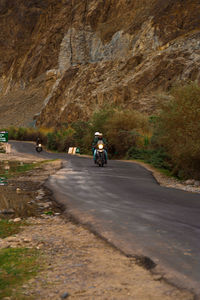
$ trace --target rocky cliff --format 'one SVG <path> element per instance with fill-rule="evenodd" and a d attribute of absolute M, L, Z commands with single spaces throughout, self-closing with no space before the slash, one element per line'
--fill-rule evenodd
<path fill-rule="evenodd" d="M 33 117 L 37 122 L 38 126 L 50 127 L 79 119 L 87 119 L 96 108 L 106 103 L 129 107 L 142 111 L 153 113 L 156 108 L 156 94 L 163 90 L 168 90 L 176 80 L 200 80 L 200 0 L 58 0 L 0 0 L 0 23 L 1 27 L 0 40 L 0 126 L 7 126 L 11 124 L 18 125 L 28 125 L 33 124 Z"/>

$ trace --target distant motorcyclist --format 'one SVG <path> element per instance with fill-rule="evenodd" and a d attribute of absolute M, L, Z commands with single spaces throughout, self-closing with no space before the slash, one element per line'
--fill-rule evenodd
<path fill-rule="evenodd" d="M 42 146 L 41 139 L 38 137 L 36 141 L 35 149 L 37 152 L 41 152 L 43 150 Z"/>
<path fill-rule="evenodd" d="M 37 145 L 41 144 L 41 139 L 38 137 L 37 136 L 36 142 L 36 146 L 39 146 Z"/>
<path fill-rule="evenodd" d="M 103 134 L 98 132 L 96 132 L 95 135 L 95 137 L 92 144 L 93 156 L 95 164 L 96 162 L 96 148 L 99 142 L 101 141 L 104 146 L 105 154 L 105 163 L 107 163 L 107 143 L 105 138 L 103 138 Z"/>

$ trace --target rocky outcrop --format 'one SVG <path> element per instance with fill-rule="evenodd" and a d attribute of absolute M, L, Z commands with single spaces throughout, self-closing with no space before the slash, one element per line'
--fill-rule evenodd
<path fill-rule="evenodd" d="M 1 78 L 0 85 L 0 125 L 16 124 L 21 125 L 33 124 L 33 115 L 37 121 L 38 126 L 50 127 L 80 119 L 86 120 L 94 110 L 106 103 L 111 103 L 151 113 L 156 109 L 156 94 L 161 91 L 169 89 L 176 80 L 200 80 L 200 4 L 198 0 L 131 0 L 98 0 L 74 0 L 64 1 L 46 0 L 16 1 L 10 0 L 8 5 L 6 1 L 1 1 L 0 8 L 0 19 L 2 30 L 0 34 L 0 74 Z"/>

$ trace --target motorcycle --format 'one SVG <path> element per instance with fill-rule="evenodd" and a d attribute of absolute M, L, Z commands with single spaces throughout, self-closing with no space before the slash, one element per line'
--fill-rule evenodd
<path fill-rule="evenodd" d="M 103 167 L 105 163 L 106 164 L 107 163 L 105 146 L 102 142 L 103 141 L 99 141 L 96 148 L 96 154 L 95 163 L 99 165 L 99 167 Z"/>
<path fill-rule="evenodd" d="M 36 150 L 39 154 L 43 149 L 42 146 L 43 145 L 39 144 L 37 145 L 36 146 Z"/>

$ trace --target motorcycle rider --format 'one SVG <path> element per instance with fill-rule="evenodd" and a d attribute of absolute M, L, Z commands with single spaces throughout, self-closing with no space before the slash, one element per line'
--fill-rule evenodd
<path fill-rule="evenodd" d="M 94 157 L 95 148 L 98 141 L 99 132 L 95 132 L 94 137 L 94 139 L 92 143 L 92 153 Z"/>
<path fill-rule="evenodd" d="M 94 160 L 95 164 L 96 162 L 96 148 L 99 141 L 101 141 L 104 145 L 105 161 L 106 165 L 107 163 L 107 143 L 105 139 L 104 137 L 103 139 L 103 134 L 98 132 L 95 132 L 95 137 L 92 144 L 92 148 Z"/>
<path fill-rule="evenodd" d="M 39 146 L 37 145 L 41 144 L 41 139 L 38 137 L 37 136 L 36 142 L 36 146 Z"/>
<path fill-rule="evenodd" d="M 42 143 L 40 138 L 38 137 L 37 136 L 36 142 L 35 149 L 37 152 L 41 152 L 43 150 L 42 147 Z"/>

